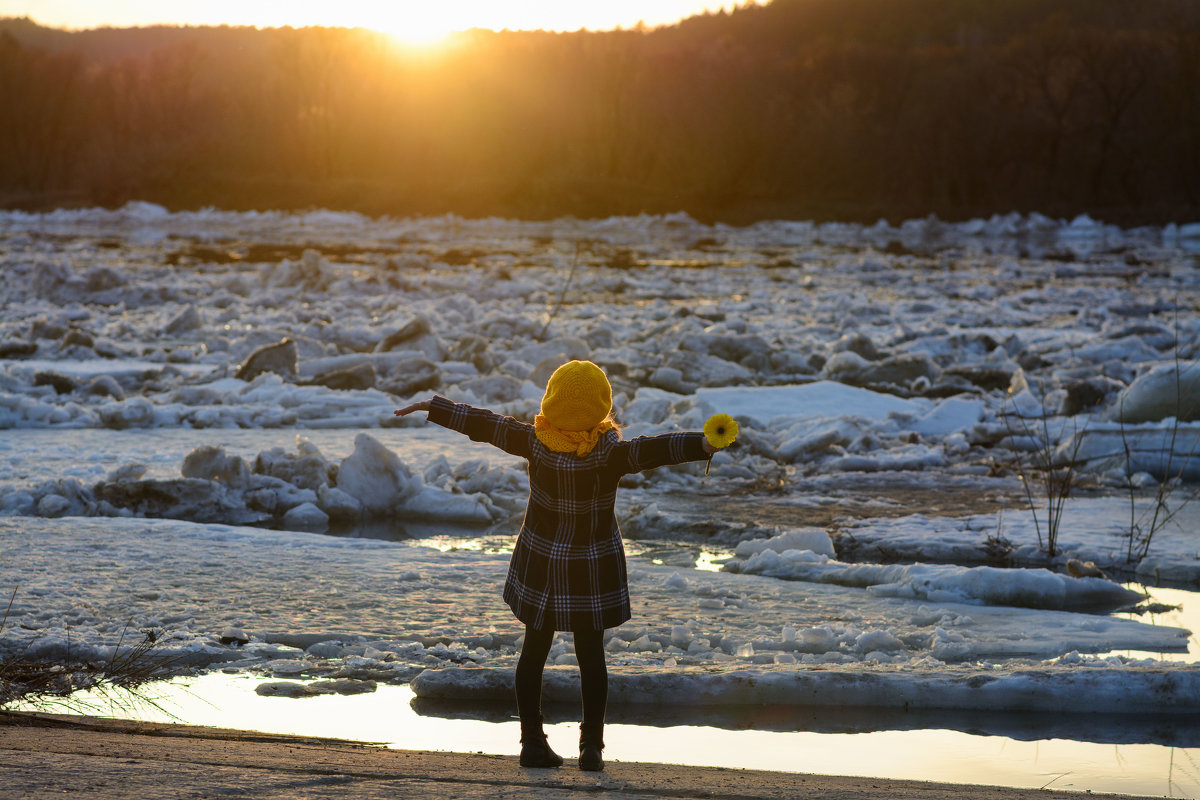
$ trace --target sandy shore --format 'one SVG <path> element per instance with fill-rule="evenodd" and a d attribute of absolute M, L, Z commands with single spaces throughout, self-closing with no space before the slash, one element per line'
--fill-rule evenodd
<path fill-rule="evenodd" d="M 604 773 L 581 773 L 570 759 L 560 770 L 523 769 L 509 756 L 392 750 L 360 743 L 198 727 L 31 714 L 0 714 L 0 798 L 86 797 L 97 798 L 322 798 L 488 798 L 559 798 L 600 791 L 610 798 L 827 798 L 898 798 L 902 800 L 960 800 L 967 798 L 1078 800 L 1080 793 L 932 783 L 611 761 Z"/>

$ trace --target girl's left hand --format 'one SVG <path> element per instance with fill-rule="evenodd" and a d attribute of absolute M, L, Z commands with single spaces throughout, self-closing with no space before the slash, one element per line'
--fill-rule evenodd
<path fill-rule="evenodd" d="M 429 411 L 431 405 L 429 400 L 424 400 L 394 411 L 394 416 L 405 416 L 416 411 Z"/>

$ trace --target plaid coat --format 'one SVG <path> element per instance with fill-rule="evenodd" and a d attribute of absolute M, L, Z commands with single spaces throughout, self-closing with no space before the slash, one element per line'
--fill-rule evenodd
<path fill-rule="evenodd" d="M 536 438 L 533 425 L 435 395 L 428 413 L 428 420 L 528 460 L 530 493 L 524 518 L 510 562 L 503 597 L 520 621 L 532 627 L 560 630 L 594 630 L 618 626 L 631 618 L 625 555 L 614 511 L 618 482 L 623 475 L 661 466 L 708 458 L 703 448 L 703 433 L 679 432 L 621 440 L 616 430 L 605 433 L 588 456 L 551 451 Z"/>

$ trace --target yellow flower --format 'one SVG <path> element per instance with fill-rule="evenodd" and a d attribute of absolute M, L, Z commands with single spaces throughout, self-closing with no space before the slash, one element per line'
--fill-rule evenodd
<path fill-rule="evenodd" d="M 706 421 L 703 431 L 709 443 L 715 448 L 725 448 L 734 442 L 739 432 L 738 424 L 733 418 L 725 414 L 715 414 Z"/>

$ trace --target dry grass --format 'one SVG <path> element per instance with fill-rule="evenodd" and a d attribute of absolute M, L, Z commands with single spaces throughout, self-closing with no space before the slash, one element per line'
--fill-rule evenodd
<path fill-rule="evenodd" d="M 1082 441 L 1082 431 L 1072 419 L 1072 446 L 1064 463 L 1059 463 L 1056 449 L 1058 440 L 1065 437 L 1066 423 L 1055 433 L 1051 432 L 1049 420 L 1054 416 L 1045 406 L 1045 387 L 1040 392 L 1040 412 L 1031 426 L 1029 419 L 1018 409 L 1002 412 L 1012 434 L 1032 443 L 1027 452 L 1018 456 L 1017 470 L 1025 493 L 1027 506 L 1032 514 L 1040 548 L 1052 558 L 1058 555 L 1058 540 L 1065 508 L 1079 480 L 1078 457 Z M 1039 495 L 1045 499 L 1044 519 L 1038 512 Z"/>
<path fill-rule="evenodd" d="M 34 711 L 78 714 L 109 713 L 126 713 L 148 707 L 169 715 L 145 690 L 146 684 L 171 675 L 171 659 L 154 652 L 162 636 L 160 631 L 144 630 L 140 642 L 126 647 L 127 625 L 110 658 L 97 661 L 68 656 L 59 662 L 28 656 L 28 647 L 14 655 L 0 656 L 0 712 L 11 711 L 18 705 Z M 5 629 L 17 592 L 14 588 L 0 625 L 0 634 Z"/>

